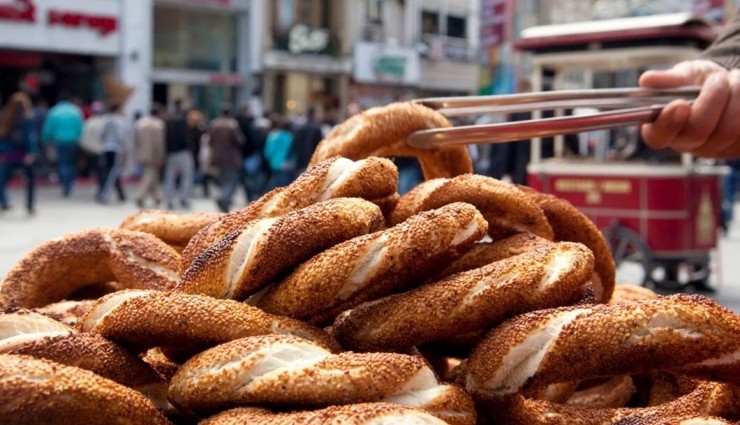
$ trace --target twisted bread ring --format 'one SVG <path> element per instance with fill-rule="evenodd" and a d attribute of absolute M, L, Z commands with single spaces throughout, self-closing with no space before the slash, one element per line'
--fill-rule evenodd
<path fill-rule="evenodd" d="M 321 162 L 303 173 L 288 186 L 276 189 L 266 194 L 245 208 L 228 213 L 196 234 L 183 252 L 183 270 L 187 269 L 197 256 L 233 231 L 240 230 L 250 221 L 261 218 L 275 217 L 310 206 L 315 203 L 335 198 L 348 198 L 357 197 L 376 202 L 387 210 L 395 206 L 397 199 L 398 171 L 392 162 L 383 158 L 371 158 L 355 161 L 339 157 L 333 157 Z"/>
<path fill-rule="evenodd" d="M 421 105 L 403 102 L 369 109 L 348 119 L 339 125 L 320 142 L 315 151 L 309 164 L 309 168 L 321 161 L 337 155 L 357 160 L 371 156 L 410 156 L 418 159 L 425 179 L 444 177 L 451 177 L 473 172 L 472 162 L 466 147 L 462 146 L 450 147 L 428 150 L 413 148 L 406 143 L 407 136 L 416 131 L 451 126 L 448 120 L 440 113 Z"/>
<path fill-rule="evenodd" d="M 415 282 L 422 282 L 460 256 L 485 234 L 487 225 L 482 216 L 471 204 L 455 203 L 411 217 L 405 222 L 389 229 L 353 239 L 329 249 L 302 264 L 294 272 L 271 288 L 256 304 L 265 311 L 297 318 L 308 319 L 315 323 L 323 324 L 331 321 L 337 314 L 362 302 L 405 289 Z"/>
<path fill-rule="evenodd" d="M 472 401 L 461 388 L 439 383 L 424 361 L 420 357 L 390 353 L 342 353 L 334 355 L 319 346 L 304 339 L 282 335 L 268 335 L 240 339 L 214 347 L 195 356 L 183 365 L 170 383 L 169 398 L 173 403 L 187 411 L 206 413 L 217 409 L 254 404 L 261 405 L 301 407 L 323 407 L 331 405 L 380 401 L 424 409 L 433 414 L 444 414 L 443 419 L 453 419 L 460 424 L 475 424 L 475 412 Z"/>
<path fill-rule="evenodd" d="M 192 353 L 222 343 L 243 337 L 275 333 L 295 335 L 312 340 L 330 350 L 338 350 L 337 344 L 325 331 L 293 319 L 271 315 L 251 306 L 239 302 L 183 293 L 127 290 L 108 295 L 100 299 L 80 322 L 80 330 L 97 334 L 123 345 L 143 350 L 154 347 L 171 347 Z"/>
<path fill-rule="evenodd" d="M 617 408 L 626 406 L 631 397 L 635 394 L 636 388 L 630 375 L 619 375 L 602 382 L 576 391 L 568 398 L 566 404 L 579 407 L 588 408 Z"/>
<path fill-rule="evenodd" d="M 603 235 L 590 219 L 567 201 L 548 194 L 544 194 L 527 187 L 520 186 L 543 211 L 554 232 L 555 241 L 563 241 L 578 242 L 583 244 L 593 251 L 595 259 L 595 275 L 592 279 L 595 294 L 598 301 L 604 303 L 610 299 L 614 288 L 616 270 L 609 245 Z"/>
<path fill-rule="evenodd" d="M 576 302 L 582 297 L 585 291 L 584 287 L 593 269 L 593 257 L 590 251 L 580 244 L 562 242 L 539 248 L 477 269 L 451 276 L 438 282 L 427 284 L 405 293 L 391 296 L 361 305 L 339 316 L 332 328 L 332 333 L 346 348 L 362 351 L 399 349 L 427 342 L 440 340 L 466 333 L 485 329 L 495 323 L 514 315 L 529 311 Z"/>
<path fill-rule="evenodd" d="M 282 413 L 274 413 L 266 409 L 258 408 L 235 408 L 215 415 L 201 422 L 200 425 L 283 425 L 306 424 L 345 425 L 395 424 L 418 425 L 444 425 L 448 423 L 421 410 L 386 403 L 363 403 L 338 406 L 332 406 L 319 410 Z"/>
<path fill-rule="evenodd" d="M 71 424 L 108 425 L 112 423 L 125 423 L 147 425 L 166 425 L 170 422 L 162 416 L 154 405 L 138 392 L 88 371 L 76 367 L 63 365 L 50 361 L 26 356 L 2 354 L 0 358 L 0 416 L 5 423 L 37 425 L 46 424 Z"/>
<path fill-rule="evenodd" d="M 125 218 L 119 227 L 125 229 L 139 231 L 153 234 L 171 246 L 184 247 L 197 232 L 204 227 L 219 219 L 224 214 L 212 212 L 180 213 L 162 210 L 142 210 L 134 213 Z"/>
<path fill-rule="evenodd" d="M 725 379 L 740 380 L 740 361 L 737 356 L 740 346 L 740 340 L 734 336 L 740 334 L 740 317 L 707 298 L 699 296 L 676 295 L 622 304 L 587 307 L 567 307 L 533 312 L 516 317 L 494 329 L 476 348 L 470 358 L 467 388 L 499 395 L 514 394 L 529 385 L 539 385 L 623 374 L 644 372 L 660 368 L 705 375 L 715 371 Z"/>
<path fill-rule="evenodd" d="M 520 233 L 509 237 L 492 242 L 483 242 L 475 244 L 472 248 L 459 259 L 454 262 L 442 272 L 438 275 L 438 279 L 485 266 L 494 262 L 509 258 L 540 247 L 551 246 L 553 242 L 530 233 Z"/>
<path fill-rule="evenodd" d="M 36 309 L 35 310 L 56 320 L 69 326 L 74 327 L 76 326 L 81 317 L 83 317 L 96 301 L 97 300 L 80 300 L 78 301 L 62 301 L 44 306 Z"/>
<path fill-rule="evenodd" d="M 39 307 L 65 299 L 69 294 L 86 285 L 114 280 L 128 288 L 165 290 L 174 288 L 179 283 L 179 254 L 152 234 L 120 229 L 95 229 L 69 235 L 43 243 L 28 254 L 8 273 L 0 288 L 0 306 Z"/>
<path fill-rule="evenodd" d="M 391 215 L 390 222 L 396 224 L 419 212 L 440 207 L 453 202 L 467 202 L 477 207 L 489 223 L 489 234 L 496 239 L 523 232 L 529 232 L 547 239 L 553 239 L 553 231 L 541 208 L 516 186 L 486 176 L 468 174 L 449 179 L 437 179 L 424 182 L 400 198 L 396 208 Z"/>
<path fill-rule="evenodd" d="M 230 233 L 216 245 L 202 253 L 183 274 L 182 282 L 178 290 L 189 293 L 205 294 L 216 297 L 242 300 L 278 276 L 329 247 L 352 238 L 376 231 L 384 226 L 384 218 L 376 205 L 359 198 L 338 198 L 321 202 L 279 217 L 256 220 L 245 225 L 243 229 Z"/>
<path fill-rule="evenodd" d="M 640 286 L 629 284 L 616 284 L 611 299 L 609 300 L 609 304 L 616 304 L 622 302 L 628 302 L 637 301 L 645 299 L 653 299 L 658 297 L 658 294 L 647 288 Z"/>
<path fill-rule="evenodd" d="M 520 394 L 499 398 L 491 398 L 492 395 L 474 391 L 479 407 L 479 414 L 483 417 L 489 417 L 507 424 L 537 425 L 608 424 L 618 425 L 633 424 L 638 425 L 660 423 L 660 419 L 703 415 L 718 416 L 734 418 L 738 413 L 740 394 L 739 387 L 723 383 L 703 382 L 690 393 L 669 402 L 656 406 L 648 407 L 607 409 L 585 408 L 527 398 Z"/>
<path fill-rule="evenodd" d="M 153 370 L 137 357 L 111 342 L 97 335 L 79 334 L 73 329 L 38 313 L 22 309 L 0 314 L 0 354 L 23 354 L 85 369 L 124 385 L 152 395 L 163 392 L 164 383 Z"/>

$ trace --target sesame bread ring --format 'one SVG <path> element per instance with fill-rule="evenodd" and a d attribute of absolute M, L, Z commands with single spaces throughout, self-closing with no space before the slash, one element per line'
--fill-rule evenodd
<path fill-rule="evenodd" d="M 584 388 L 580 388 L 569 397 L 566 404 L 586 408 L 616 408 L 626 406 L 631 397 L 635 394 L 636 388 L 630 375 L 621 375 L 610 378 L 605 381 Z"/>
<path fill-rule="evenodd" d="M 241 339 L 220 345 L 196 355 L 182 366 L 170 383 L 169 400 L 186 412 L 206 413 L 232 407 L 256 405 L 297 408 L 324 407 L 332 405 L 368 402 L 385 402 L 424 409 L 433 414 L 444 414 L 443 420 L 452 419 L 459 424 L 475 424 L 475 411 L 468 395 L 461 388 L 439 383 L 433 372 L 420 357 L 393 353 L 347 353 L 333 354 L 308 340 L 286 335 L 268 335 Z"/>
<path fill-rule="evenodd" d="M 392 350 L 449 338 L 474 331 L 483 330 L 514 315 L 543 308 L 571 304 L 583 297 L 586 283 L 593 269 L 593 257 L 590 251 L 581 244 L 569 243 L 556 243 L 549 247 L 543 247 L 476 269 L 451 276 L 437 282 L 427 284 L 405 293 L 391 296 L 361 305 L 339 316 L 332 327 L 332 333 L 345 348 L 359 351 Z"/>
<path fill-rule="evenodd" d="M 477 207 L 489 223 L 489 233 L 494 240 L 518 233 L 528 232 L 552 241 L 553 231 L 541 208 L 516 186 L 482 175 L 467 174 L 449 179 L 436 179 L 422 183 L 402 197 L 390 218 L 391 224 L 396 224 L 419 212 L 440 207 L 453 202 L 467 202 Z"/>
<path fill-rule="evenodd" d="M 66 300 L 51 304 L 35 309 L 37 311 L 67 325 L 72 327 L 76 326 L 81 317 L 85 315 L 90 308 L 95 304 L 96 300 L 86 300 L 70 301 Z"/>
<path fill-rule="evenodd" d="M 542 194 L 530 188 L 523 188 L 544 212 L 554 232 L 555 240 L 577 242 L 584 244 L 594 252 L 595 262 L 595 275 L 592 279 L 597 300 L 603 303 L 608 302 L 613 292 L 616 275 L 616 270 L 609 245 L 603 235 L 590 219 L 567 201 L 548 194 Z"/>
<path fill-rule="evenodd" d="M 645 299 L 650 299 L 659 298 L 658 294 L 648 288 L 631 284 L 616 284 L 611 299 L 609 300 L 609 304 L 616 304 L 622 302 L 628 302 L 637 301 Z"/>
<path fill-rule="evenodd" d="M 2 354 L 0 358 L 0 417 L 4 423 L 18 425 L 40 425 L 44 424 L 65 425 L 78 424 L 99 425 L 120 424 L 165 425 L 170 423 L 147 398 L 140 393 L 89 371 L 46 360 L 26 356 Z"/>
<path fill-rule="evenodd" d="M 260 219 L 247 223 L 241 230 L 230 233 L 214 246 L 201 253 L 184 273 L 178 291 L 209 295 L 215 297 L 242 300 L 268 283 L 314 255 L 341 242 L 379 230 L 384 226 L 384 218 L 378 206 L 360 198 L 338 198 L 321 202 L 277 217 Z"/>
<path fill-rule="evenodd" d="M 530 233 L 520 233 L 506 238 L 491 242 L 483 242 L 475 244 L 471 249 L 442 272 L 438 275 L 438 279 L 462 272 L 474 269 L 508 258 L 545 246 L 551 246 L 553 242 Z"/>
<path fill-rule="evenodd" d="M 733 418 L 737 416 L 740 397 L 739 387 L 728 384 L 704 381 L 690 393 L 660 405 L 649 407 L 619 408 L 586 408 L 528 398 L 518 394 L 501 398 L 491 398 L 490 394 L 474 393 L 481 417 L 493 419 L 496 423 L 530 425 L 563 425 L 580 424 L 645 425 L 657 423 L 663 424 L 675 422 L 655 422 L 656 420 L 669 418 L 706 415 Z"/>
<path fill-rule="evenodd" d="M 427 107 L 412 103 L 401 102 L 369 109 L 348 119 L 339 125 L 320 142 L 315 151 L 309 164 L 310 167 L 328 158 L 338 155 L 356 160 L 372 156 L 410 156 L 418 159 L 425 179 L 444 177 L 448 178 L 473 171 L 471 158 L 465 146 L 459 146 L 427 150 L 410 147 L 406 142 L 407 136 L 416 131 L 451 126 L 449 121 L 441 114 Z"/>
<path fill-rule="evenodd" d="M 397 202 L 398 171 L 395 165 L 388 159 L 374 157 L 356 161 L 334 156 L 322 162 L 303 173 L 288 186 L 275 189 L 244 208 L 228 213 L 196 234 L 183 252 L 183 270 L 187 269 L 198 255 L 219 241 L 228 234 L 236 230 L 241 230 L 248 222 L 261 218 L 277 217 L 309 206 L 315 203 L 335 198 L 356 197 L 377 202 L 382 208 L 389 209 Z"/>
<path fill-rule="evenodd" d="M 97 335 L 78 333 L 73 329 L 38 313 L 22 309 L 0 314 L 0 354 L 22 354 L 54 361 L 63 364 L 88 370 L 126 386 L 143 391 L 156 391 L 158 386 L 161 392 L 164 383 L 152 369 L 137 357 L 111 342 Z"/>
<path fill-rule="evenodd" d="M 394 424 L 403 425 L 446 425 L 446 422 L 421 410 L 385 403 L 362 403 L 337 406 L 331 406 L 320 410 L 276 413 L 266 409 L 246 407 L 231 409 L 213 416 L 201 422 L 200 425 L 284 425 L 305 424 L 348 425 Z"/>
<path fill-rule="evenodd" d="M 206 296 L 169 292 L 128 290 L 108 295 L 100 299 L 97 303 L 80 322 L 80 331 L 95 333 L 127 347 L 133 347 L 142 351 L 154 347 L 169 347 L 192 353 L 222 343 L 243 337 L 273 333 L 295 335 L 315 341 L 330 350 L 338 350 L 336 342 L 323 330 L 293 319 L 271 315 L 259 309 L 236 301 L 216 299 Z"/>
<path fill-rule="evenodd" d="M 737 381 L 740 377 L 740 360 L 737 355 L 740 350 L 740 317 L 710 299 L 701 296 L 675 295 L 623 304 L 567 307 L 537 311 L 516 317 L 495 328 L 476 348 L 471 356 L 467 386 L 470 390 L 484 391 L 496 395 L 514 394 L 529 386 L 533 386 L 633 373 L 643 373 L 655 370 L 670 370 L 706 375 L 713 371 L 723 373 L 722 379 Z"/>
<path fill-rule="evenodd" d="M 325 251 L 302 264 L 287 277 L 272 287 L 258 302 L 257 306 L 269 312 L 312 321 L 318 324 L 328 324 L 341 312 L 360 303 L 406 289 L 427 279 L 459 257 L 485 235 L 487 225 L 481 214 L 470 204 L 456 203 L 413 216 L 403 223 L 386 230 L 349 240 Z"/>
<path fill-rule="evenodd" d="M 179 254 L 152 234 L 120 229 L 93 229 L 45 242 L 26 255 L 7 275 L 0 288 L 0 306 L 14 306 L 30 308 L 39 307 L 65 299 L 76 290 L 90 284 L 115 280 L 127 288 L 166 290 L 174 288 L 179 283 Z"/>
<path fill-rule="evenodd" d="M 142 210 L 134 213 L 125 218 L 119 228 L 144 232 L 152 234 L 172 246 L 185 246 L 189 241 L 199 230 L 217 220 L 223 215 L 222 213 L 210 212 L 180 213 L 163 210 Z"/>

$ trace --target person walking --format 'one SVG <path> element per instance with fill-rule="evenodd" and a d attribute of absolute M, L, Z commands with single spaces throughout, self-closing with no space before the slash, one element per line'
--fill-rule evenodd
<path fill-rule="evenodd" d="M 101 178 L 99 181 L 99 189 L 96 196 L 96 201 L 100 203 L 107 203 L 109 199 L 111 189 L 115 188 L 119 198 L 122 202 L 126 200 L 126 196 L 121 184 L 120 179 L 128 143 L 127 142 L 128 137 L 127 124 L 119 104 L 111 104 L 109 108 L 109 112 L 105 117 L 105 123 L 102 134 L 103 147 L 103 151 L 100 157 L 100 161 Z"/>
<path fill-rule="evenodd" d="M 65 94 L 60 102 L 50 109 L 42 129 L 42 140 L 45 144 L 53 143 L 57 153 L 58 174 L 62 187 L 62 193 L 64 197 L 69 197 L 72 191 L 77 172 L 77 165 L 78 143 L 83 131 L 84 120 L 81 110 L 69 100 L 69 96 Z"/>
<path fill-rule="evenodd" d="M 315 109 L 312 107 L 308 109 L 305 123 L 298 128 L 294 136 L 294 143 L 296 176 L 303 172 L 307 167 L 313 153 L 319 143 L 323 138 L 322 130 L 317 118 Z"/>
<path fill-rule="evenodd" d="M 227 106 L 223 108 L 221 116 L 213 120 L 209 126 L 211 153 L 211 163 L 218 171 L 218 178 L 221 192 L 216 202 L 219 209 L 223 212 L 229 212 L 234 192 L 241 179 L 242 161 L 242 149 L 245 139 L 237 121 L 231 115 L 231 109 Z"/>
<path fill-rule="evenodd" d="M 10 209 L 10 205 L 6 192 L 7 185 L 16 169 L 21 168 L 26 176 L 26 207 L 28 214 L 35 214 L 35 182 L 34 165 L 38 152 L 37 138 L 34 129 L 33 110 L 29 96 L 22 92 L 15 92 L 9 99 L 5 107 L 0 114 L 0 209 L 5 210 Z"/>
<path fill-rule="evenodd" d="M 209 181 L 211 178 L 208 173 L 208 170 L 201 166 L 200 153 L 202 145 L 201 140 L 207 129 L 206 119 L 202 111 L 196 108 L 191 108 L 187 113 L 186 117 L 188 126 L 187 141 L 187 145 L 192 153 L 194 161 L 194 184 L 202 186 L 203 197 L 210 198 Z"/>
<path fill-rule="evenodd" d="M 103 151 L 103 146 L 102 135 L 107 119 L 105 112 L 105 106 L 101 101 L 96 101 L 91 104 L 91 116 L 85 121 L 83 135 L 80 142 L 80 146 L 88 157 L 88 167 L 91 175 L 95 175 L 99 182 L 102 177 L 100 168 L 101 158 Z"/>
<path fill-rule="evenodd" d="M 142 166 L 142 176 L 134 197 L 139 208 L 144 208 L 146 196 L 151 196 L 156 206 L 160 205 L 162 198 L 160 190 L 160 172 L 165 159 L 165 123 L 160 117 L 159 107 L 155 106 L 151 109 L 150 116 L 142 118 L 136 123 L 134 140 L 135 144 L 135 154 L 137 162 Z"/>
<path fill-rule="evenodd" d="M 174 110 L 168 117 L 165 122 L 166 131 L 165 135 L 167 156 L 165 165 L 164 188 L 164 194 L 168 209 L 174 209 L 174 201 L 176 181 L 178 176 L 180 177 L 179 198 L 181 207 L 190 209 L 190 199 L 194 176 L 194 161 L 192 153 L 187 144 L 188 136 L 188 126 L 185 112 L 181 100 L 177 99 L 174 104 Z"/>
<path fill-rule="evenodd" d="M 292 178 L 293 165 L 290 156 L 291 151 L 293 144 L 293 135 L 290 129 L 290 124 L 288 120 L 282 117 L 278 117 L 275 121 L 274 127 L 267 136 L 264 149 L 264 156 L 270 168 L 270 176 L 266 187 L 266 191 L 289 184 Z"/>

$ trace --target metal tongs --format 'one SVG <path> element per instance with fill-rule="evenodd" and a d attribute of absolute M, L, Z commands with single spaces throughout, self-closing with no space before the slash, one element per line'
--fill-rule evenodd
<path fill-rule="evenodd" d="M 673 89 L 647 89 L 635 88 L 595 89 L 539 92 L 509 95 L 428 98 L 413 101 L 436 110 L 448 117 L 481 114 L 500 114 L 527 111 L 534 111 L 532 120 L 431 129 L 413 132 L 406 141 L 412 146 L 425 149 L 456 145 L 496 143 L 629 126 L 653 121 L 668 101 L 680 98 L 691 101 L 699 95 L 700 87 L 690 86 Z M 606 111 L 588 115 L 568 116 L 541 119 L 538 111 L 571 109 L 573 108 L 593 108 Z"/>

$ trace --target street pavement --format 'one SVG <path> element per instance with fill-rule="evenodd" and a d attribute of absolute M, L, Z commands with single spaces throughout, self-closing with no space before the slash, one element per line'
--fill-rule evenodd
<path fill-rule="evenodd" d="M 24 194 L 18 187 L 9 191 L 14 207 L 11 211 L 0 212 L 0 277 L 4 277 L 14 264 L 33 248 L 47 240 L 70 233 L 97 227 L 117 227 L 125 217 L 138 209 L 133 202 L 120 203 L 116 201 L 103 205 L 94 202 L 94 188 L 88 185 L 76 189 L 71 198 L 63 199 L 58 188 L 45 186 L 39 188 L 37 199 L 37 213 L 33 216 L 28 216 L 23 206 Z M 717 286 L 717 291 L 713 294 L 706 294 L 740 315 L 740 244 L 740 223 L 736 222 L 732 224 L 714 256 L 713 268 L 717 271 L 712 279 Z M 216 207 L 213 199 L 194 198 L 191 211 L 215 211 Z M 241 192 L 235 196 L 235 208 L 243 206 L 245 201 Z M 736 217 L 740 217 L 740 204 L 738 204 Z M 133 193 L 133 187 L 127 187 L 127 193 Z"/>

